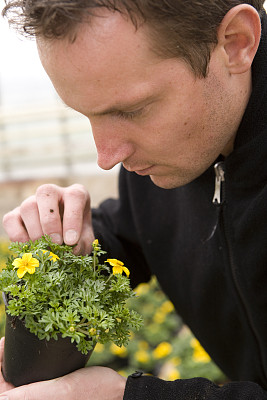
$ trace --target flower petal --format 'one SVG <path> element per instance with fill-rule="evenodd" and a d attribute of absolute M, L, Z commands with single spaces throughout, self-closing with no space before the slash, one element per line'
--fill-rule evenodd
<path fill-rule="evenodd" d="M 116 267 L 121 267 L 125 264 L 119 260 L 115 259 L 107 259 L 106 262 L 108 262 L 111 266 Z"/>
<path fill-rule="evenodd" d="M 129 277 L 130 273 L 129 269 L 127 267 L 123 266 L 122 269 L 125 273 L 127 277 Z"/>
<path fill-rule="evenodd" d="M 16 268 L 20 268 L 23 264 L 23 262 L 21 258 L 16 258 L 12 263 L 12 265 Z"/>
<path fill-rule="evenodd" d="M 29 262 L 27 266 L 25 267 L 30 268 L 34 268 L 35 270 L 35 268 L 39 267 L 39 262 L 36 258 L 32 258 Z"/>
<path fill-rule="evenodd" d="M 119 266 L 115 265 L 114 267 L 113 265 L 113 275 L 120 274 L 122 274 L 123 271 L 121 266 Z"/>
<path fill-rule="evenodd" d="M 17 274 L 18 278 L 20 278 L 21 279 L 25 274 L 27 272 L 25 268 L 20 268 L 17 270 Z"/>
<path fill-rule="evenodd" d="M 32 254 L 30 253 L 24 253 L 22 257 L 22 260 L 24 264 L 28 264 L 31 260 L 32 258 Z"/>

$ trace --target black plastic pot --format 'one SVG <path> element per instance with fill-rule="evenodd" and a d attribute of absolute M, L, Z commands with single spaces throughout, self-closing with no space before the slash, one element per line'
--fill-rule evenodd
<path fill-rule="evenodd" d="M 2 368 L 2 372 L 5 380 L 11 383 L 15 386 L 19 386 L 33 382 L 51 379 L 59 377 L 74 371 L 85 366 L 91 355 L 93 350 L 85 355 L 78 351 L 75 344 L 71 342 L 69 338 L 60 338 L 57 340 L 39 340 L 37 336 L 29 332 L 25 327 L 22 321 L 16 317 L 12 317 L 7 314 L 6 318 L 5 341 L 4 356 Z"/>

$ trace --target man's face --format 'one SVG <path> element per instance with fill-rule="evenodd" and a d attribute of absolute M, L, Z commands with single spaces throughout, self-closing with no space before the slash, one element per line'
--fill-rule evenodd
<path fill-rule="evenodd" d="M 59 95 L 67 105 L 88 117 L 91 123 L 98 154 L 98 165 L 104 169 L 109 169 L 121 162 L 127 170 L 134 171 L 140 175 L 148 175 L 156 185 L 165 188 L 177 187 L 192 181 L 209 167 L 220 153 L 226 152 L 229 145 L 233 140 L 242 114 L 239 108 L 246 106 L 241 104 L 235 91 L 235 82 L 224 66 L 221 48 L 217 47 L 212 54 L 208 76 L 204 79 L 196 78 L 188 65 L 181 59 L 162 59 L 155 55 L 151 49 L 151 44 L 144 28 L 135 29 L 133 25 L 118 13 L 103 12 L 101 17 L 94 17 L 90 24 L 85 23 L 80 26 L 76 42 L 70 43 L 66 38 L 52 41 L 38 40 L 38 47 L 41 60 Z"/>

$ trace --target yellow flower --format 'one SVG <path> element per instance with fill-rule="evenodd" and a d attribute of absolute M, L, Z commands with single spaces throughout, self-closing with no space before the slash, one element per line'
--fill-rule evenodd
<path fill-rule="evenodd" d="M 143 350 L 139 350 L 135 352 L 134 357 L 139 363 L 147 363 L 149 361 L 150 357 L 147 351 Z"/>
<path fill-rule="evenodd" d="M 124 271 L 126 275 L 128 278 L 130 274 L 130 272 L 128 268 L 124 266 L 124 263 L 116 259 L 107 259 L 106 262 L 108 262 L 113 268 L 113 275 L 120 274 L 122 274 Z"/>
<path fill-rule="evenodd" d="M 171 381 L 175 381 L 174 380 L 180 379 L 180 374 L 178 370 L 174 368 L 172 369 L 168 372 L 168 376 L 165 378 Z"/>
<path fill-rule="evenodd" d="M 122 370 L 118 370 L 117 373 L 122 376 L 125 377 L 127 377 L 129 375 L 125 372 L 127 371 Z"/>
<path fill-rule="evenodd" d="M 153 354 L 154 358 L 157 359 L 163 358 L 168 356 L 171 352 L 172 350 L 172 346 L 170 343 L 166 342 L 162 342 L 154 349 Z"/>
<path fill-rule="evenodd" d="M 121 346 L 121 347 L 118 346 L 113 343 L 110 346 L 110 351 L 111 353 L 120 357 L 125 357 L 127 354 L 127 350 L 125 346 Z"/>
<path fill-rule="evenodd" d="M 144 350 L 148 350 L 149 348 L 149 344 L 148 342 L 144 340 L 140 340 L 138 343 L 138 345 L 139 349 Z"/>
<path fill-rule="evenodd" d="M 159 310 L 154 314 L 153 319 L 153 321 L 159 324 L 163 323 L 166 319 L 166 314 L 160 310 Z"/>
<path fill-rule="evenodd" d="M 145 295 L 150 289 L 150 285 L 147 283 L 141 283 L 135 288 L 135 292 L 137 296 Z"/>
<path fill-rule="evenodd" d="M 94 328 L 91 328 L 89 331 L 90 335 L 95 336 L 97 332 L 98 331 Z"/>
<path fill-rule="evenodd" d="M 98 353 L 102 353 L 104 350 L 104 345 L 100 343 L 97 343 L 95 347 L 94 352 Z"/>
<path fill-rule="evenodd" d="M 197 362 L 207 363 L 211 361 L 211 359 L 207 352 L 206 352 L 197 339 L 193 338 L 190 343 L 194 351 L 193 352 L 193 359 L 196 363 Z"/>
<path fill-rule="evenodd" d="M 168 300 L 166 301 L 161 305 L 160 310 L 165 313 L 168 314 L 166 313 L 171 313 L 174 309 L 173 303 L 170 301 Z"/>
<path fill-rule="evenodd" d="M 17 273 L 18 277 L 21 279 L 26 273 L 27 271 L 29 274 L 33 274 L 34 273 L 36 268 L 39 267 L 39 262 L 36 258 L 32 257 L 32 254 L 30 253 L 24 253 L 22 257 L 23 258 L 17 258 L 13 261 L 12 265 L 16 268 L 18 268 Z"/>
<path fill-rule="evenodd" d="M 96 249 L 96 251 L 99 250 L 100 250 L 99 243 L 98 239 L 95 239 L 92 244 L 95 251 Z"/>
<path fill-rule="evenodd" d="M 47 251 L 49 250 L 40 250 L 44 253 L 48 253 L 49 252 L 49 257 L 51 257 L 53 262 L 54 262 L 60 258 L 55 254 L 51 252 Z"/>

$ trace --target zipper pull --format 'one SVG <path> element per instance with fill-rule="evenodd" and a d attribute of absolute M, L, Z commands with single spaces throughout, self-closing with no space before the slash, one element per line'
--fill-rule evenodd
<path fill-rule="evenodd" d="M 216 205 L 221 205 L 223 202 L 223 191 L 222 189 L 223 183 L 225 180 L 225 175 L 223 165 L 225 164 L 221 161 L 214 165 L 215 177 L 215 189 L 213 198 L 212 202 Z"/>

